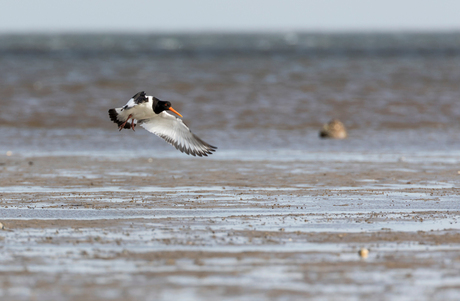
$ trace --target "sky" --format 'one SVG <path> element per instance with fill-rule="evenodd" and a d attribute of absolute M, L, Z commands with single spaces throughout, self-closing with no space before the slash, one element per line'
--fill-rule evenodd
<path fill-rule="evenodd" d="M 404 31 L 460 31 L 460 0 L 243 0 L 118 0 L 0 0 L 0 33 L 69 32 L 204 32 L 242 32 L 305 31 L 309 32 Z"/>

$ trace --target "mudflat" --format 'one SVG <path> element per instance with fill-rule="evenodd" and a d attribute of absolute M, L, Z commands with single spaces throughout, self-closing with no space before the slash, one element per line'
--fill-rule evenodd
<path fill-rule="evenodd" d="M 460 291 L 459 214 L 460 118 L 460 33 L 382 33 L 344 34 L 280 33 L 259 34 L 44 34 L 0 35 L 0 222 L 5 226 L 0 232 L 0 300 L 300 300 L 459 300 Z M 210 158 L 190 158 L 143 129 L 118 131 L 107 110 L 124 105 L 135 93 L 142 91 L 171 103 L 196 136 L 219 148 Z M 347 130 L 347 139 L 319 139 L 323 125 L 337 118 Z"/>
<path fill-rule="evenodd" d="M 371 298 L 389 299 L 406 298 L 422 300 L 455 300 L 460 292 L 460 244 L 458 168 L 447 160 L 414 160 L 396 157 L 378 161 L 363 153 L 358 160 L 331 157 L 327 160 L 238 160 L 219 157 L 173 159 L 100 157 L 94 156 L 13 156 L 0 156 L 0 217 L 5 229 L 0 231 L 1 266 L 0 271 L 0 295 L 2 300 L 167 300 L 174 298 L 192 300 L 244 300 L 267 299 L 281 300 Z M 357 253 L 363 248 L 369 251 L 367 259 Z"/>

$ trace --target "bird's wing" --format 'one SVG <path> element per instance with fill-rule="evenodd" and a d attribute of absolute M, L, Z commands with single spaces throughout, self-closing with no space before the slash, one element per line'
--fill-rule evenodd
<path fill-rule="evenodd" d="M 211 154 L 218 148 L 208 144 L 192 133 L 182 120 L 164 111 L 154 117 L 138 121 L 140 122 L 138 123 L 148 131 L 155 134 L 160 137 L 180 151 L 193 156 L 206 156 Z"/>
<path fill-rule="evenodd" d="M 122 107 L 122 110 L 126 110 L 132 108 L 137 105 L 141 104 L 145 102 L 148 102 L 148 99 L 144 91 L 141 91 L 136 94 L 128 101 L 126 105 Z"/>
<path fill-rule="evenodd" d="M 137 105 L 138 105 L 132 97 L 127 103 L 126 105 L 121 108 L 121 111 L 126 110 L 132 108 Z"/>

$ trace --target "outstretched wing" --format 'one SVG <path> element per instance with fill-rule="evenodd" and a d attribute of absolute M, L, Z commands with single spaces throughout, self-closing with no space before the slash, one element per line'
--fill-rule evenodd
<path fill-rule="evenodd" d="M 218 148 L 208 144 L 192 133 L 188 127 L 184 124 L 182 120 L 164 111 L 154 117 L 149 119 L 140 120 L 138 123 L 148 131 L 162 138 L 179 150 L 189 155 L 198 156 L 206 156 L 211 154 Z"/>

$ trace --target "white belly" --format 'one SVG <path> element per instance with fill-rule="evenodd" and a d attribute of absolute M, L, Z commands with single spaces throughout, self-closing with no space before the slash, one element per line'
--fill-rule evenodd
<path fill-rule="evenodd" d="M 132 118 L 138 120 L 146 119 L 154 117 L 156 115 L 153 110 L 152 108 L 152 104 L 148 102 L 138 105 L 137 105 L 132 108 L 125 110 L 124 109 L 124 114 L 129 115 L 127 116 L 132 115 L 131 119 Z"/>

